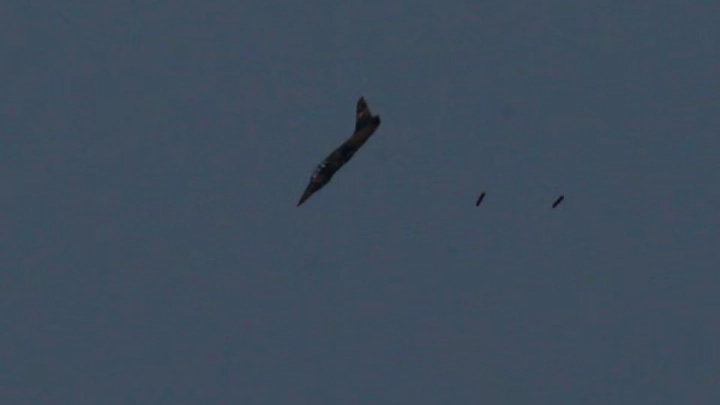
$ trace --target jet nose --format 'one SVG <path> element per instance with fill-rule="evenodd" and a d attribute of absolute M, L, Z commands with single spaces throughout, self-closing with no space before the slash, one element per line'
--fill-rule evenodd
<path fill-rule="evenodd" d="M 303 194 L 297 204 L 296 207 L 298 207 L 304 203 L 312 194 L 312 190 L 308 189 Z"/>

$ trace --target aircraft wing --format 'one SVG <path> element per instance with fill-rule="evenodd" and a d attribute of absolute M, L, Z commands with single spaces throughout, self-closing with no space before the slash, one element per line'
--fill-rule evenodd
<path fill-rule="evenodd" d="M 355 131 L 358 131 L 367 125 L 373 123 L 373 117 L 368 107 L 364 97 L 360 97 L 357 103 L 356 110 L 356 124 Z"/>

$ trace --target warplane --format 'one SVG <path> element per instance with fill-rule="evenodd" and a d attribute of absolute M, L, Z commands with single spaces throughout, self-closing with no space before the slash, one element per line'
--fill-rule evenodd
<path fill-rule="evenodd" d="M 363 96 L 357 101 L 356 112 L 356 121 L 355 130 L 352 136 L 336 149 L 317 166 L 312 175 L 309 183 L 296 206 L 299 206 L 307 200 L 313 194 L 329 183 L 334 174 L 353 157 L 353 156 L 365 143 L 373 134 L 379 126 L 381 122 L 379 115 L 372 115 Z"/>
<path fill-rule="evenodd" d="M 482 192 L 478 199 L 477 199 L 476 203 L 476 207 L 480 205 L 486 194 L 485 192 Z"/>

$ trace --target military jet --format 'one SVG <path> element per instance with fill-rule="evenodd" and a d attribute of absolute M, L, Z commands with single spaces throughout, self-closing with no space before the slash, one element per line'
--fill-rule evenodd
<path fill-rule="evenodd" d="M 319 164 L 311 176 L 310 182 L 297 204 L 298 207 L 313 194 L 329 183 L 334 174 L 353 157 L 353 156 L 365 143 L 373 134 L 379 126 L 381 121 L 379 115 L 372 115 L 363 96 L 357 101 L 356 112 L 356 123 L 355 130 L 352 136 L 336 149 Z"/>
<path fill-rule="evenodd" d="M 484 198 L 486 194 L 485 192 L 482 192 L 478 199 L 477 199 L 476 203 L 476 207 L 480 205 Z"/>

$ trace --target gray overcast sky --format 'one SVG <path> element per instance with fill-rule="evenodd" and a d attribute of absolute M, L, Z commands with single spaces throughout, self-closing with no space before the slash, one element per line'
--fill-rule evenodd
<path fill-rule="evenodd" d="M 720 404 L 720 30 L 718 1 L 526 1 L 156 1 L 23 1 L 0 4 L 0 130 L 0 403 L 9 405 L 362 404 Z M 362 95 L 383 121 L 377 133 L 333 181 L 299 208 L 294 207 L 315 165 L 352 133 L 356 99 Z M 555 211 L 549 207 L 560 193 L 567 197 Z M 481 208 L 473 205 L 481 190 L 488 192 Z"/>

